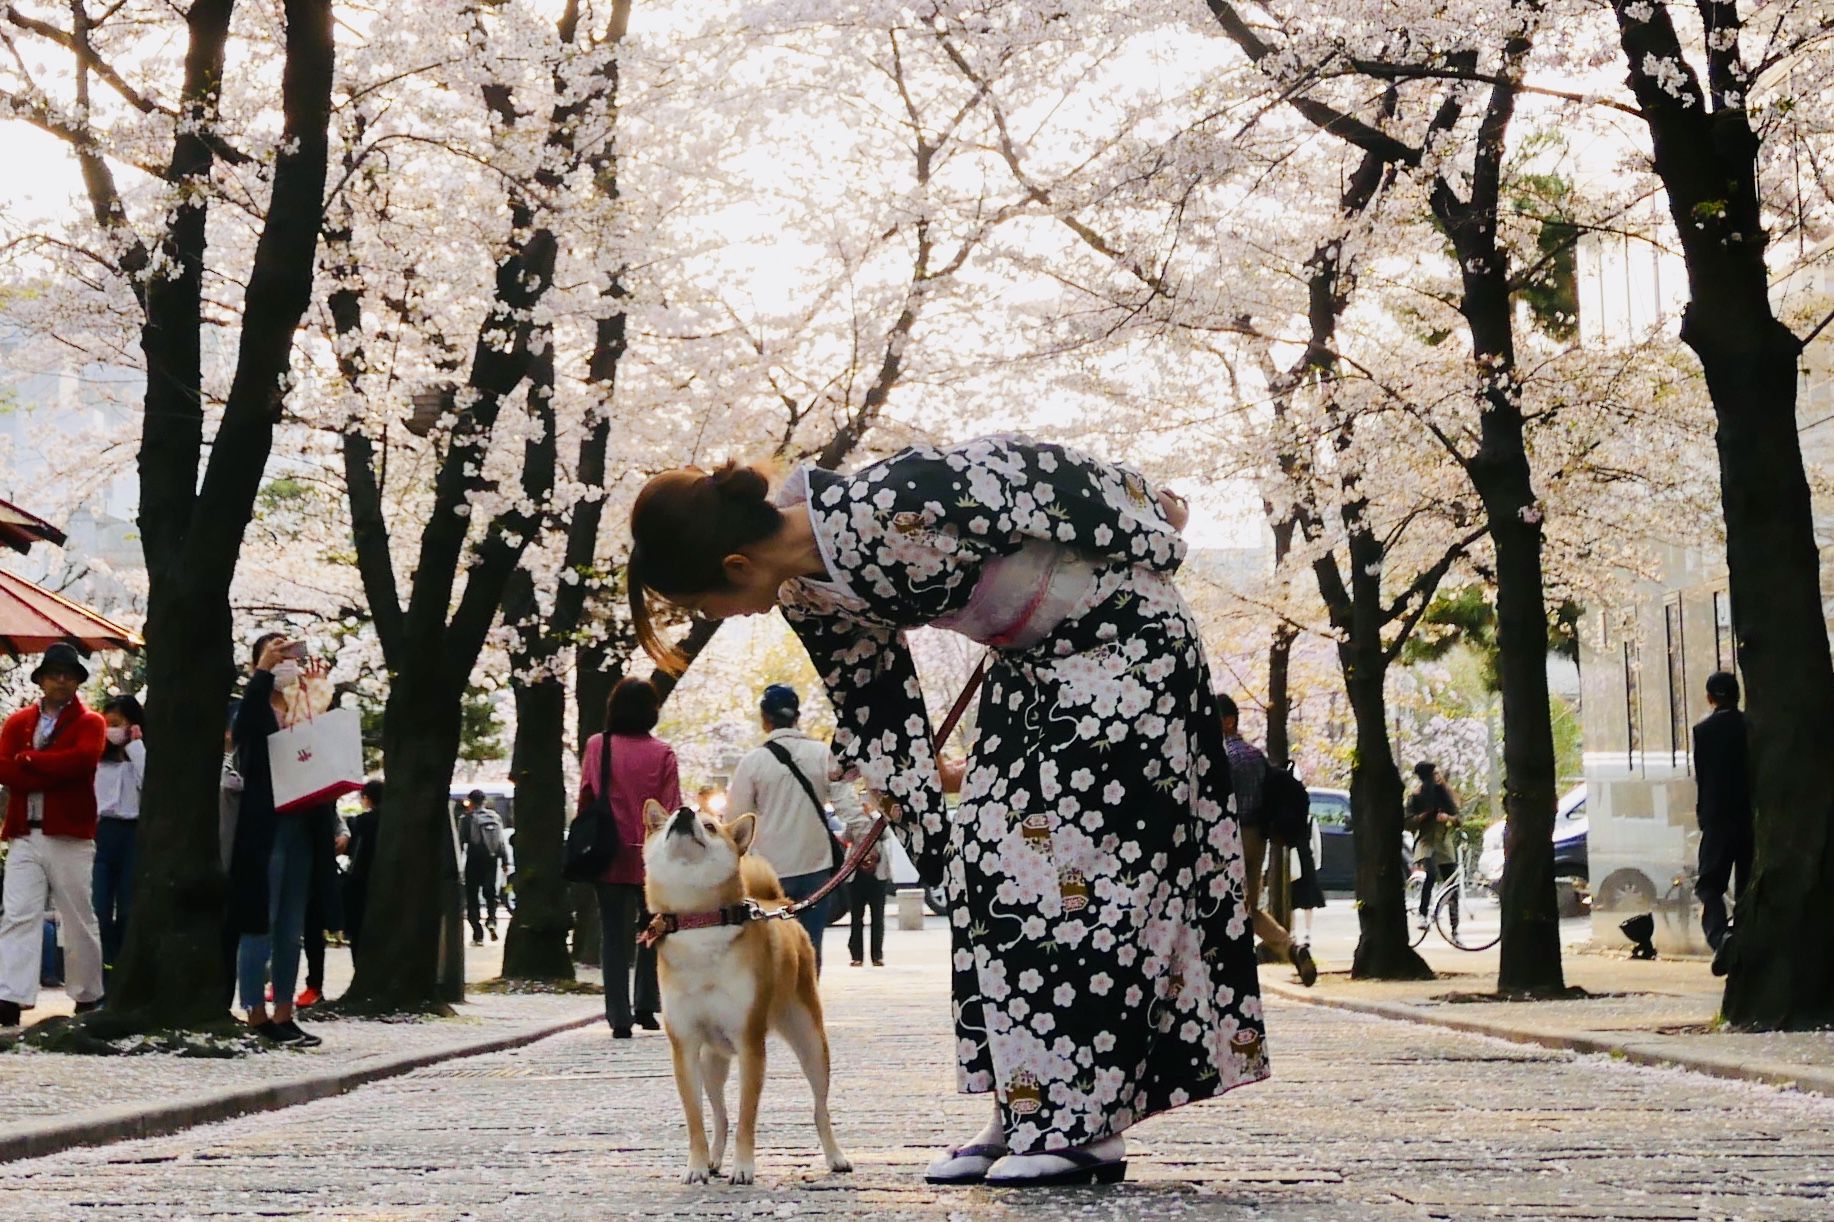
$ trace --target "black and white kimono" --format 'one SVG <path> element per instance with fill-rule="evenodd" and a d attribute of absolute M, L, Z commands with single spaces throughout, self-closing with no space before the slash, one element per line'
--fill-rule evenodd
<path fill-rule="evenodd" d="M 926 878 L 943 877 L 951 903 L 954 1011 L 961 1090 L 996 1093 L 1010 1148 L 1026 1154 L 1095 1142 L 1156 1113 L 1268 1075 L 1238 823 L 1229 811 L 1227 755 L 1196 624 L 1171 580 L 1185 547 L 1140 475 L 1059 446 L 1000 436 L 948 449 L 913 447 L 850 476 L 805 468 L 785 491 L 789 500 L 806 499 L 831 581 L 797 580 L 782 587 L 782 610 L 808 650 L 836 707 L 838 758 L 898 808 L 897 831 Z M 959 618 L 984 573 L 1040 540 L 1080 556 L 1080 593 L 1042 642 L 995 650 L 978 711 L 978 738 L 958 809 L 945 807 L 924 702 L 902 629 Z"/>

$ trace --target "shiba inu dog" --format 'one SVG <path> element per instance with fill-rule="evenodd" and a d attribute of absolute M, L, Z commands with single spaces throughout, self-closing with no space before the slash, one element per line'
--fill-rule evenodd
<path fill-rule="evenodd" d="M 815 1125 L 831 1171 L 852 1171 L 851 1164 L 834 1139 L 828 1108 L 830 1057 L 816 978 L 813 946 L 805 930 L 793 919 L 760 919 L 761 913 L 783 908 L 788 902 L 770 865 L 747 852 L 754 838 L 755 817 L 747 813 L 725 824 L 687 808 L 672 814 L 652 800 L 645 807 L 647 834 L 644 851 L 647 906 L 658 917 L 648 936 L 655 936 L 664 1021 L 689 1134 L 689 1164 L 684 1183 L 705 1183 L 721 1163 L 728 1132 L 725 1086 L 732 1059 L 738 1058 L 740 1073 L 739 1112 L 731 1182 L 736 1185 L 755 1182 L 754 1138 L 764 1074 L 766 1033 L 775 1031 L 794 1051 L 813 1092 Z M 704 1089 L 714 1119 L 711 1149 L 704 1129 L 701 1097 Z"/>

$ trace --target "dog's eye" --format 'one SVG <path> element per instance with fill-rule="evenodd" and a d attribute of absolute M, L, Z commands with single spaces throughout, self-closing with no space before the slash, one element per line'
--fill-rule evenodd
<path fill-rule="evenodd" d="M 703 824 L 704 829 L 710 833 L 717 831 L 715 825 L 710 821 L 705 821 Z"/>

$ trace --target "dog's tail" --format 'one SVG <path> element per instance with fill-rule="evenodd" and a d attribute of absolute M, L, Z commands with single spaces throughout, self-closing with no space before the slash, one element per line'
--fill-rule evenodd
<path fill-rule="evenodd" d="M 788 903 L 788 898 L 782 888 L 778 875 L 768 862 L 755 854 L 748 853 L 740 859 L 741 876 L 745 895 L 767 908 L 780 907 Z"/>

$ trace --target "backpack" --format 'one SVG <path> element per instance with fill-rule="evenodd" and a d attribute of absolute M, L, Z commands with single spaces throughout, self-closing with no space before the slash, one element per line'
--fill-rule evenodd
<path fill-rule="evenodd" d="M 505 856 L 502 824 L 497 814 L 486 809 L 482 809 L 473 814 L 473 834 L 480 848 L 491 857 L 501 858 Z"/>
<path fill-rule="evenodd" d="M 1276 768 L 1270 764 L 1266 771 L 1262 798 L 1264 822 L 1271 837 L 1292 847 L 1309 841 L 1310 819 L 1310 799 L 1306 787 L 1295 775 L 1292 763 L 1288 762 L 1285 766 Z"/>

